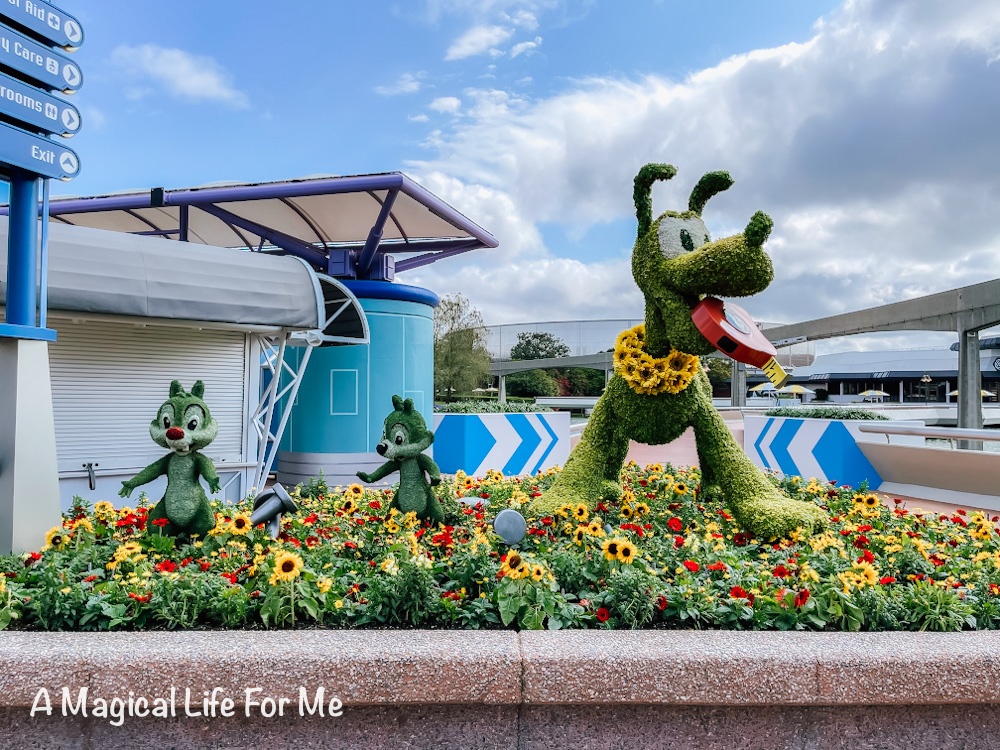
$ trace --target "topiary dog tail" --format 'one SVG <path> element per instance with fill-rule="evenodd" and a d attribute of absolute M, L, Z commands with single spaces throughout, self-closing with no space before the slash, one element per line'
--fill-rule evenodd
<path fill-rule="evenodd" d="M 727 171 L 718 171 L 705 174 L 693 189 L 689 199 L 689 209 L 700 216 L 705 205 L 709 199 L 718 193 L 726 190 L 735 183 Z"/>
<path fill-rule="evenodd" d="M 638 223 L 638 236 L 645 235 L 652 223 L 652 213 L 651 190 L 652 185 L 655 181 L 671 179 L 676 173 L 676 169 L 673 165 L 651 163 L 642 167 L 634 180 L 634 201 Z"/>

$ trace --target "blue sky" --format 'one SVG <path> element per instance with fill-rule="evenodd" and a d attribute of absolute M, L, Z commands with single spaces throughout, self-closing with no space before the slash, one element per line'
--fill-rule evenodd
<path fill-rule="evenodd" d="M 405 171 L 499 237 L 501 248 L 439 263 L 399 278 L 444 293 L 461 290 L 479 307 L 488 323 L 635 316 L 642 306 L 627 265 L 634 234 L 630 179 L 647 160 L 677 164 L 679 176 L 654 192 L 654 210 L 681 207 L 698 176 L 711 169 L 730 169 L 737 185 L 711 203 L 705 219 L 716 237 L 740 230 L 757 208 L 770 212 L 777 226 L 768 247 L 777 267 L 773 287 L 745 304 L 758 318 L 791 322 L 906 298 L 1000 276 L 1000 149 L 993 124 L 1000 115 L 1000 10 L 993 0 L 942 3 L 936 0 L 761 0 L 414 0 L 403 2 L 177 0 L 165 4 L 116 0 L 68 0 L 61 6 L 81 19 L 88 38 L 77 55 L 86 83 L 74 99 L 84 114 L 83 130 L 70 144 L 82 157 L 81 177 L 55 187 L 57 194 L 90 195 L 135 188 L 192 186 L 209 182 L 277 180 L 308 175 Z M 909 345 L 948 343 L 948 335 L 893 338 Z"/>

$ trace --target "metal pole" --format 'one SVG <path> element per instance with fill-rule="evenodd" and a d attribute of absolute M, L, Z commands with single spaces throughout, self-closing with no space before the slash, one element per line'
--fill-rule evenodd
<path fill-rule="evenodd" d="M 275 436 L 281 436 L 289 418 L 305 371 L 312 353 L 316 347 L 310 345 L 303 354 L 291 392 L 287 394 L 287 406 L 284 410 L 278 428 L 274 433 Z M 280 443 L 276 440 L 273 448 L 268 455 L 259 480 L 260 486 L 265 484 L 277 454 Z"/>
<path fill-rule="evenodd" d="M 36 323 L 37 293 L 37 278 L 36 253 L 38 246 L 38 182 L 35 175 L 14 168 L 11 172 L 10 186 L 9 231 L 6 313 L 7 324 L 35 327 Z"/>
<path fill-rule="evenodd" d="M 981 381 L 979 331 L 960 331 L 959 336 L 958 417 L 958 428 L 983 429 L 983 422 L 981 404 Z M 959 441 L 959 447 L 971 450 L 982 450 L 982 441 Z"/>
<path fill-rule="evenodd" d="M 747 405 L 746 384 L 746 369 L 745 365 L 735 360 L 732 360 L 731 381 L 731 405 L 735 407 L 742 407 Z"/>
<path fill-rule="evenodd" d="M 506 394 L 505 375 L 501 374 L 499 376 L 499 388 L 498 401 L 501 403 L 506 403 Z"/>
<path fill-rule="evenodd" d="M 49 211 L 49 180 L 42 178 L 41 182 L 42 200 L 40 234 L 41 232 L 40 244 L 39 299 L 39 327 L 44 329 L 47 325 L 47 291 L 48 257 Z"/>

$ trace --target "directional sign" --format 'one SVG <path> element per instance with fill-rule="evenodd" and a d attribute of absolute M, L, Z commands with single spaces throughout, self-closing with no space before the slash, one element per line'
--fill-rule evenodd
<path fill-rule="evenodd" d="M 75 49 L 81 46 L 84 37 L 82 27 L 74 17 L 44 2 L 34 2 L 30 0 L 0 0 L 0 17 L 6 18 L 27 29 L 50 44 L 68 49 Z"/>
<path fill-rule="evenodd" d="M 6 27 L 0 25 L 0 65 L 13 69 L 52 89 L 69 93 L 76 91 L 81 87 L 83 79 L 81 69 L 66 56 L 25 36 Z M 9 2 L 11 0 L 0 0 L 0 3 Z"/>
<path fill-rule="evenodd" d="M 66 180 L 70 180 L 78 174 L 80 167 L 79 159 L 75 152 L 46 138 L 28 133 L 0 122 L 0 162 L 32 172 L 44 177 Z"/>
<path fill-rule="evenodd" d="M 49 133 L 68 137 L 74 135 L 80 128 L 82 123 L 79 111 L 72 105 L 54 96 L 6 75 L 0 74 L 0 113 Z"/>
<path fill-rule="evenodd" d="M 455 414 L 435 415 L 434 459 L 443 472 L 453 473 L 460 469 L 472 476 L 481 475 L 490 469 L 497 469 L 508 475 L 517 475 L 534 473 L 565 461 L 569 453 L 569 415 L 565 412 L 539 414 Z"/>

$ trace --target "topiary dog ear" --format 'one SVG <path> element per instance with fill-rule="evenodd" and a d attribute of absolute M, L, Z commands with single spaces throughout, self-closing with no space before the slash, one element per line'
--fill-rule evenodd
<path fill-rule="evenodd" d="M 180 395 L 184 393 L 183 386 L 179 380 L 173 380 L 170 385 L 169 394 L 171 398 Z"/>
<path fill-rule="evenodd" d="M 671 179 L 676 173 L 676 168 L 668 164 L 649 163 L 642 167 L 634 180 L 634 201 L 638 223 L 638 236 L 645 235 L 652 223 L 651 187 L 655 181 Z"/>
<path fill-rule="evenodd" d="M 198 398 L 202 398 L 204 396 L 205 388 L 203 381 L 199 380 L 192 386 L 191 394 Z"/>
<path fill-rule="evenodd" d="M 392 395 L 392 401 L 395 411 L 399 411 L 403 410 L 403 399 L 397 395 Z"/>
<path fill-rule="evenodd" d="M 689 201 L 689 209 L 700 216 L 705 205 L 709 199 L 718 193 L 726 190 L 735 183 L 727 171 L 717 171 L 704 174 L 692 191 Z"/>
<path fill-rule="evenodd" d="M 414 403 L 412 399 L 408 398 L 403 402 L 403 412 L 409 413 L 414 411 Z"/>

